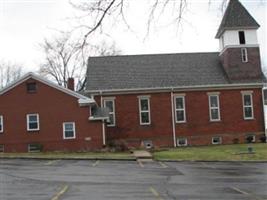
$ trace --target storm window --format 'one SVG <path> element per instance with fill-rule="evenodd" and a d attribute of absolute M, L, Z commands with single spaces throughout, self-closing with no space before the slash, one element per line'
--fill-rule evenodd
<path fill-rule="evenodd" d="M 150 120 L 150 99 L 149 97 L 143 96 L 144 97 L 139 97 L 139 113 L 140 121 L 140 125 L 149 125 L 151 123 Z"/>
<path fill-rule="evenodd" d="M 183 96 L 176 96 L 175 99 L 175 113 L 176 123 L 181 123 L 186 122 L 185 104 L 185 97 Z"/>
<path fill-rule="evenodd" d="M 3 131 L 3 117 L 4 116 L 0 115 L 0 133 L 4 132 Z"/>
<path fill-rule="evenodd" d="M 27 114 L 27 130 L 30 131 L 38 131 L 39 129 L 39 115 L 37 114 Z"/>
<path fill-rule="evenodd" d="M 109 122 L 107 126 L 115 126 L 115 103 L 114 99 L 104 99 L 104 107 L 109 109 Z"/>
<path fill-rule="evenodd" d="M 209 94 L 209 107 L 210 121 L 220 121 L 220 112 L 219 99 L 219 95 L 215 95 L 211 94 L 210 96 Z"/>
<path fill-rule="evenodd" d="M 253 119 L 254 117 L 253 111 L 253 107 L 252 92 L 244 93 L 244 91 L 242 95 L 243 103 L 243 115 L 245 120 L 248 119 Z"/>
<path fill-rule="evenodd" d="M 74 139 L 76 137 L 75 128 L 75 123 L 73 122 L 64 122 L 63 125 L 63 138 L 66 139 Z"/>

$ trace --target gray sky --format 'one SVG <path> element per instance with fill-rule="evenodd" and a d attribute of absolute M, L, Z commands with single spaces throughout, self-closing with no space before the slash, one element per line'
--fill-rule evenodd
<path fill-rule="evenodd" d="M 219 10 L 220 1 L 214 0 L 210 7 L 207 0 L 193 0 L 189 1 L 188 10 L 184 17 L 186 20 L 178 30 L 175 24 L 168 26 L 169 22 L 168 14 L 156 24 L 152 24 L 151 30 L 149 36 L 144 40 L 146 33 L 146 23 L 144 22 L 145 12 L 145 6 L 142 5 L 142 0 L 129 0 L 131 7 L 126 14 L 127 20 L 134 32 L 129 31 L 122 23 L 111 24 L 108 20 L 105 26 L 105 33 L 100 35 L 94 35 L 91 40 L 97 43 L 104 40 L 110 42 L 115 42 L 117 46 L 122 52 L 122 54 L 138 54 L 192 52 L 203 52 L 218 51 L 219 47 L 219 42 L 214 38 L 223 14 Z M 74 16 L 79 14 L 72 9 L 67 0 L 0 0 L 0 60 L 10 60 L 23 65 L 26 71 L 37 71 L 41 60 L 43 56 L 38 46 L 44 37 L 50 37 L 56 32 L 55 29 L 64 30 L 69 30 L 74 26 L 75 22 L 71 20 Z M 258 37 L 264 66 L 267 66 L 267 58 L 262 55 L 267 55 L 266 26 L 267 0 L 262 0 L 256 1 L 240 0 L 262 27 L 258 31 Z"/>

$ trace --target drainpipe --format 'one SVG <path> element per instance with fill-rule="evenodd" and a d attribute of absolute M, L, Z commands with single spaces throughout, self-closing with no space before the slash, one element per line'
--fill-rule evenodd
<path fill-rule="evenodd" d="M 106 137 L 105 122 L 103 118 L 102 123 L 102 132 L 103 142 L 103 146 L 107 145 L 106 144 Z M 100 98 L 101 104 L 101 108 L 103 108 L 103 104 L 102 91 L 100 91 Z"/>
<path fill-rule="evenodd" d="M 178 146 L 177 145 L 176 142 L 176 133 L 175 124 L 176 126 L 175 120 L 174 105 L 173 98 L 174 100 L 173 89 L 172 87 L 171 92 L 171 108 L 172 112 L 171 110 L 172 114 L 172 127 L 173 137 L 174 147 Z"/>
<path fill-rule="evenodd" d="M 267 136 L 265 124 L 266 121 L 265 116 L 265 105 L 264 92 L 263 88 L 265 87 L 262 87 L 262 104 L 263 108 L 261 109 L 263 109 L 263 113 L 264 125 L 264 131 L 266 138 Z"/>

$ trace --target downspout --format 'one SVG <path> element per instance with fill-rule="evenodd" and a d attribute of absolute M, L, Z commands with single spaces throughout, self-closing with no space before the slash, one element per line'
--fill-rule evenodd
<path fill-rule="evenodd" d="M 102 121 L 102 132 L 103 142 L 103 146 L 107 145 L 106 144 L 106 137 L 105 122 L 103 118 Z M 100 94 L 101 108 L 103 108 L 103 104 L 102 91 L 99 92 Z"/>
<path fill-rule="evenodd" d="M 174 100 L 173 102 L 174 97 L 173 92 L 173 87 L 171 90 L 171 103 L 172 117 L 172 127 L 173 137 L 174 147 L 175 147 L 177 146 L 176 141 L 176 133 L 175 124 L 176 126 L 174 115 L 175 117 L 174 112 Z"/>
<path fill-rule="evenodd" d="M 262 106 L 263 108 L 262 107 L 263 111 L 264 127 L 264 131 L 266 138 L 267 136 L 265 124 L 266 122 L 265 113 L 265 104 L 264 93 L 264 89 L 263 88 L 265 87 L 262 87 Z"/>

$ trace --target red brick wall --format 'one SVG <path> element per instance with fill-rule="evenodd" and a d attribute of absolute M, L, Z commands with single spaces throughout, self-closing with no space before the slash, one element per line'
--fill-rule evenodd
<path fill-rule="evenodd" d="M 203 91 L 181 92 L 185 94 L 186 116 L 187 123 L 176 124 L 176 137 L 187 137 L 189 145 L 206 145 L 211 144 L 211 140 L 212 136 L 222 136 L 224 144 L 232 143 L 234 138 L 239 138 L 239 142 L 244 142 L 245 136 L 249 133 L 254 133 L 258 135 L 264 133 L 264 121 L 262 107 L 262 96 L 261 89 L 253 89 L 254 119 L 255 120 L 243 120 L 243 111 L 241 90 L 217 90 L 213 92 L 220 92 L 220 100 L 221 122 L 210 122 L 209 115 L 209 107 L 207 91 Z M 125 140 L 129 146 L 140 146 L 142 140 L 148 139 L 152 140 L 155 146 L 173 146 L 172 118 L 171 113 L 171 93 L 155 93 L 149 94 L 137 94 L 115 95 L 116 119 L 116 127 L 107 127 L 107 136 L 108 140 Z M 142 126 L 139 123 L 138 95 L 150 95 L 151 121 L 151 125 Z M 100 106 L 100 97 L 97 95 L 96 99 Z M 251 91 L 252 89 L 247 89 Z"/>
<path fill-rule="evenodd" d="M 31 94 L 26 92 L 26 83 L 24 82 L 0 96 L 0 115 L 3 115 L 4 119 L 4 132 L 0 134 L 0 144 L 4 144 L 5 152 L 26 152 L 28 143 L 39 143 L 43 145 L 44 151 L 80 151 L 96 149 L 100 149 L 102 146 L 102 129 L 101 122 L 93 122 L 88 120 L 89 114 L 89 107 L 79 107 L 78 99 L 44 84 L 40 82 L 36 81 L 37 85 L 37 92 Z M 27 132 L 26 115 L 32 113 L 38 113 L 40 120 L 40 130 L 35 132 Z M 75 122 L 76 130 L 76 139 L 63 140 L 63 122 Z M 90 137 L 90 142 L 84 139 Z"/>

